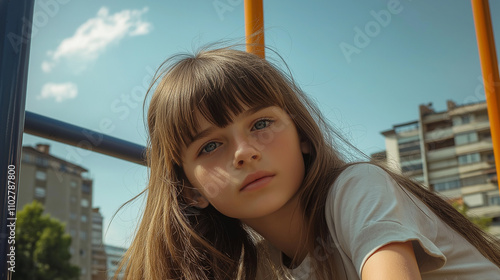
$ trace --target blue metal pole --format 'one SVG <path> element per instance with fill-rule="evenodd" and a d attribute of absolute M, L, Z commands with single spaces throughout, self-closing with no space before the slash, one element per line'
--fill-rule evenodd
<path fill-rule="evenodd" d="M 0 220 L 0 279 L 12 279 L 13 272 L 22 268 L 15 266 L 15 224 L 17 197 L 19 182 L 20 161 L 24 123 L 25 106 L 28 66 L 34 5 L 34 0 L 0 0 L 0 113 Z"/>
<path fill-rule="evenodd" d="M 146 165 L 145 154 L 145 147 L 134 143 L 123 140 L 67 123 L 27 111 L 26 112 L 26 119 L 23 132 L 57 141 L 78 147 L 118 158 L 139 164 Z"/>

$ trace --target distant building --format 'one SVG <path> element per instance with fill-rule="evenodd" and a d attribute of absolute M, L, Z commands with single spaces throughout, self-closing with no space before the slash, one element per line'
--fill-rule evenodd
<path fill-rule="evenodd" d="M 49 152 L 49 145 L 38 144 L 36 148 L 28 146 L 22 148 L 22 161 L 20 175 L 20 184 L 18 192 L 18 209 L 21 210 L 25 205 L 30 203 L 34 200 L 40 201 L 46 207 L 44 212 L 66 224 L 66 232 L 72 236 L 72 241 L 70 249 L 72 263 L 80 267 L 81 271 L 80 280 L 91 280 L 91 242 L 92 192 L 93 181 L 86 175 L 88 170 L 82 167 L 53 156 Z"/>
<path fill-rule="evenodd" d="M 106 253 L 104 248 L 103 239 L 103 218 L 98 208 L 93 208 L 92 211 L 92 266 L 91 268 L 92 280 L 107 280 L 107 260 Z"/>
<path fill-rule="evenodd" d="M 105 249 L 107 257 L 107 261 L 108 279 L 112 279 L 118 268 L 119 264 L 123 257 L 127 249 L 123 248 L 109 245 L 105 245 Z M 120 273 L 118 279 L 123 279 L 123 273 Z"/>
<path fill-rule="evenodd" d="M 492 233 L 500 237 L 500 198 L 491 136 L 486 104 L 485 102 L 458 106 L 452 101 L 447 101 L 447 111 L 435 112 L 431 104 L 420 106 L 418 120 L 394 125 L 392 129 L 382 132 L 385 137 L 387 164 L 391 167 L 397 169 L 423 183 L 431 189 L 453 200 L 460 199 L 470 208 L 470 212 L 475 215 L 493 218 Z"/>
<path fill-rule="evenodd" d="M 387 154 L 385 150 L 383 151 L 377 152 L 370 155 L 371 161 L 374 162 L 380 163 L 386 165 L 387 163 Z"/>

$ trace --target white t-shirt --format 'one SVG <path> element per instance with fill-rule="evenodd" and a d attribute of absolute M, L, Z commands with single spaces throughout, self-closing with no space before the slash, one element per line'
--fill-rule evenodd
<path fill-rule="evenodd" d="M 317 242 L 327 248 L 328 256 L 308 255 L 296 269 L 287 269 L 297 279 L 314 279 L 310 261 L 324 261 L 326 257 L 336 258 L 337 268 L 346 279 L 360 279 L 361 270 L 368 257 L 379 248 L 390 243 L 412 241 L 414 250 L 421 274 L 423 279 L 476 280 L 500 279 L 500 269 L 483 256 L 480 252 L 460 235 L 443 222 L 424 204 L 412 194 L 399 186 L 385 171 L 375 165 L 363 163 L 351 166 L 339 175 L 332 187 L 326 201 L 326 219 L 331 236 L 331 240 Z M 275 249 L 270 252 L 275 255 L 275 259 L 280 260 L 281 253 Z"/>

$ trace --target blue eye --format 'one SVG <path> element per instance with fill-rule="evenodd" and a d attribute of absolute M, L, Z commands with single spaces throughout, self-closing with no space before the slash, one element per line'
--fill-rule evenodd
<path fill-rule="evenodd" d="M 216 149 L 216 148 L 220 146 L 220 143 L 214 142 L 209 142 L 201 149 L 200 154 L 206 154 L 210 153 Z"/>
<path fill-rule="evenodd" d="M 273 121 L 269 119 L 260 119 L 262 120 L 258 120 L 254 125 L 254 127 L 256 130 L 260 130 L 265 128 L 269 126 Z"/>

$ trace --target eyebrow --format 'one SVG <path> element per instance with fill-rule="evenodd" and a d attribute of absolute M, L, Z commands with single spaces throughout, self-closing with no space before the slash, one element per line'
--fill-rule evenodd
<path fill-rule="evenodd" d="M 188 146 L 200 139 L 205 137 L 210 134 L 217 128 L 213 125 L 211 125 L 211 126 L 199 132 L 194 136 L 192 141 L 188 144 Z M 271 105 L 261 105 L 252 108 L 238 115 L 240 117 L 244 118 L 249 116 L 255 113 L 268 107 L 271 107 Z"/>

